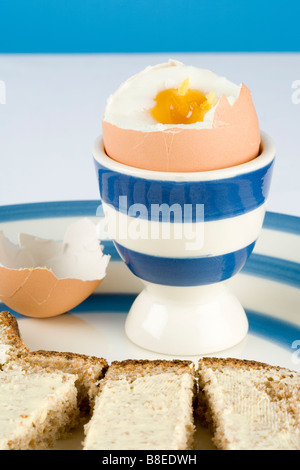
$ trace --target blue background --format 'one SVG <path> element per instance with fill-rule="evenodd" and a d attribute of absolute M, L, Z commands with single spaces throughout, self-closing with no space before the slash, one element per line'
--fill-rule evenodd
<path fill-rule="evenodd" d="M 300 50 L 300 1 L 224 0 L 35 0 L 0 0 L 0 53 L 94 53 L 117 52 L 246 52 L 295 52 Z"/>

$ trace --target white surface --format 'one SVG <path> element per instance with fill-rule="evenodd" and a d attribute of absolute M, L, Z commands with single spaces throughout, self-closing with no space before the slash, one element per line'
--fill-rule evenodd
<path fill-rule="evenodd" d="M 91 153 L 93 142 L 101 132 L 101 121 L 107 97 L 125 80 L 148 65 L 152 65 L 169 60 L 170 54 L 119 55 L 106 54 L 102 55 L 0 55 L 0 79 L 6 83 L 6 105 L 0 104 L 0 205 L 47 201 L 88 199 L 97 199 L 99 193 Z M 300 54 L 171 54 L 171 58 L 177 59 L 189 64 L 210 69 L 236 83 L 243 82 L 251 89 L 261 128 L 274 139 L 277 149 L 277 160 L 267 210 L 300 216 L 300 207 L 298 203 L 300 197 L 299 176 L 300 172 L 299 143 L 300 105 L 299 92 L 293 86 L 299 78 Z"/>

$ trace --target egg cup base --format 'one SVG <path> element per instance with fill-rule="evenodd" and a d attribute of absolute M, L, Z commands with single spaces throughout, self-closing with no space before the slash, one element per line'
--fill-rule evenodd
<path fill-rule="evenodd" d="M 125 328 L 127 337 L 136 345 L 144 349 L 157 353 L 176 356 L 190 356 L 216 353 L 235 346 L 246 337 L 248 330 L 248 321 L 244 309 L 238 300 L 228 289 L 224 282 L 220 282 L 212 285 L 195 287 L 176 287 L 164 286 L 147 283 L 146 287 L 138 296 L 132 306 L 126 319 Z"/>

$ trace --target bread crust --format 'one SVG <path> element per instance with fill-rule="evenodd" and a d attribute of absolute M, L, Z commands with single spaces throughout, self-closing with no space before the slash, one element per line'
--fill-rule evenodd
<path fill-rule="evenodd" d="M 289 374 L 297 374 L 297 372 L 290 370 L 284 368 L 279 366 L 274 366 L 262 362 L 251 360 L 232 358 L 230 357 L 226 358 L 208 357 L 204 357 L 199 360 L 198 364 L 197 375 L 201 372 L 202 367 L 209 367 L 213 370 L 216 370 L 225 367 L 242 368 L 248 370 L 253 369 L 258 370 L 262 369 L 266 371 L 268 370 L 279 371 L 285 371 Z"/>
<path fill-rule="evenodd" d="M 6 311 L 2 311 L 0 314 L 0 337 L 3 336 L 4 343 L 9 345 L 13 347 L 15 354 L 20 355 L 28 352 L 29 350 L 24 344 L 21 337 L 18 324 L 16 319 L 10 312 Z"/>
<path fill-rule="evenodd" d="M 20 337 L 20 333 L 17 321 L 15 317 L 7 311 L 4 311 L 0 312 L 0 323 L 3 327 L 7 329 L 8 334 L 16 335 Z"/>
<path fill-rule="evenodd" d="M 188 373 L 194 376 L 195 372 L 194 364 L 192 361 L 180 360 L 139 360 L 129 359 L 122 361 L 113 361 L 108 370 L 105 376 L 105 380 L 117 380 L 124 377 L 129 378 L 133 380 L 137 377 L 156 374 L 167 373 L 174 373 L 178 375 Z"/>
<path fill-rule="evenodd" d="M 62 352 L 46 350 L 38 350 L 36 351 L 31 351 L 29 355 L 30 358 L 59 358 L 64 359 L 67 361 L 77 360 L 87 362 L 92 365 L 101 365 L 105 371 L 109 367 L 106 359 L 93 356 L 88 356 L 83 354 L 68 352 Z"/>
<path fill-rule="evenodd" d="M 4 327 L 8 328 L 10 333 L 13 334 L 20 336 L 20 333 L 18 323 L 14 316 L 10 313 L 5 311 L 1 312 L 0 313 L 0 322 Z"/>

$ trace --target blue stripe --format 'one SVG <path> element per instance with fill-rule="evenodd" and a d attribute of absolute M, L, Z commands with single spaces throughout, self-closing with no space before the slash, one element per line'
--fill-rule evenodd
<path fill-rule="evenodd" d="M 266 212 L 264 221 L 263 228 L 267 229 L 280 231 L 297 235 L 300 235 L 300 218 L 295 216 L 271 212 Z"/>
<path fill-rule="evenodd" d="M 100 217 L 104 214 L 100 203 L 96 200 L 92 201 L 67 201 L 0 206 L 0 223 L 22 220 L 30 220 L 47 218 L 95 216 L 97 209 Z M 253 253 L 242 270 L 243 273 L 270 279 L 279 282 L 291 285 L 300 288 L 299 273 L 299 264 L 285 260 Z M 281 214 L 267 212 L 265 220 L 264 227 L 270 229 L 287 233 L 299 234 L 300 226 L 300 218 L 298 217 Z M 111 255 L 111 261 L 121 261 L 120 257 L 112 241 L 103 241 L 104 248 L 104 252 Z"/>
<path fill-rule="evenodd" d="M 93 294 L 80 305 L 74 308 L 70 313 L 81 313 L 82 311 L 91 312 L 126 313 L 129 311 L 133 303 L 136 298 L 137 294 Z"/>
<path fill-rule="evenodd" d="M 128 313 L 133 303 L 137 296 L 137 294 L 122 294 L 114 293 L 112 294 L 93 294 L 76 307 L 69 312 L 70 314 L 83 313 Z M 16 317 L 19 318 L 28 318 L 23 315 L 6 306 L 6 305 L 0 302 L 0 311 L 8 311 Z"/>
<path fill-rule="evenodd" d="M 235 275 L 244 265 L 247 259 L 254 247 L 255 243 L 237 251 L 223 255 L 211 257 L 183 258 L 176 258 L 158 257 L 145 254 L 130 250 L 115 242 L 114 241 L 117 250 L 123 260 L 131 271 L 138 277 L 146 281 L 158 284 L 173 286 L 192 286 L 205 285 L 223 281 Z"/>
<path fill-rule="evenodd" d="M 165 204 L 169 207 L 175 204 L 181 207 L 181 221 L 190 222 L 197 221 L 196 205 L 204 204 L 204 221 L 212 221 L 241 215 L 255 209 L 264 203 L 269 191 L 274 160 L 264 167 L 255 171 L 225 179 L 206 181 L 186 181 L 180 182 L 145 179 L 113 171 L 101 165 L 94 159 L 98 175 L 100 192 L 102 200 L 113 207 L 118 211 L 127 214 L 129 209 L 138 204 L 147 210 L 137 214 L 139 218 L 144 218 L 154 221 L 163 221 L 160 214 L 153 213 L 153 206 Z M 127 204 L 124 208 L 120 203 L 120 197 L 126 197 Z M 186 214 L 185 207 L 189 205 L 193 209 L 190 214 Z"/>
<path fill-rule="evenodd" d="M 300 264 L 286 260 L 259 254 L 252 253 L 244 266 L 241 270 L 242 273 L 258 277 L 269 279 L 273 281 L 286 284 L 295 287 L 300 288 Z M 101 243 L 104 245 L 104 253 L 111 255 L 111 261 L 117 262 L 121 262 L 121 258 L 112 241 L 106 241 Z"/>
<path fill-rule="evenodd" d="M 67 201 L 47 202 L 0 206 L 0 223 L 35 219 L 55 218 L 66 217 L 93 217 L 97 215 L 103 217 L 103 209 L 100 200 L 88 200 L 86 201 Z"/>
<path fill-rule="evenodd" d="M 300 327 L 294 324 L 281 319 L 276 318 L 266 314 L 248 309 L 245 310 L 249 321 L 249 333 L 258 336 L 276 343 L 292 352 L 292 343 L 296 340 L 300 340 Z M 136 298 L 136 294 L 93 294 L 81 304 L 72 310 L 70 314 L 91 313 L 99 314 L 104 313 L 122 313 L 127 314 Z M 8 310 L 18 318 L 26 318 L 11 309 L 3 305 L 0 310 Z"/>
<path fill-rule="evenodd" d="M 122 261 L 118 252 L 117 251 L 113 242 L 109 240 L 104 240 L 106 241 L 101 241 L 101 245 L 103 246 L 103 253 L 109 255 L 110 255 L 111 259 L 110 261 L 115 262 L 120 262 Z"/>
<path fill-rule="evenodd" d="M 282 282 L 291 286 L 295 287 L 300 288 L 300 264 L 282 259 L 272 257 L 260 254 L 252 253 L 244 267 L 242 272 L 246 274 L 250 274 L 254 276 L 266 278 L 270 280 L 278 282 Z"/>
<path fill-rule="evenodd" d="M 273 342 L 277 343 L 292 352 L 292 343 L 296 340 L 300 340 L 300 327 L 284 320 L 280 319 L 258 312 L 251 310 L 246 309 L 246 313 L 249 321 L 249 333 L 259 336 L 263 338 L 271 340 Z"/>

